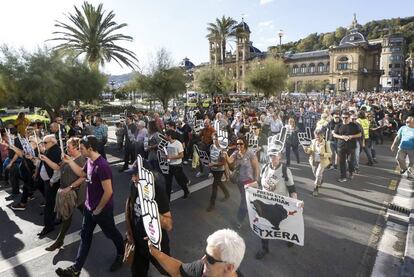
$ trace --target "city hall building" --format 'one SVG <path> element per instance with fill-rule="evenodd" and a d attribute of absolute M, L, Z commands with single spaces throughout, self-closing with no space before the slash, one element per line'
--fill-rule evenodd
<path fill-rule="evenodd" d="M 402 88 L 402 79 L 404 75 L 404 55 L 403 50 L 404 39 L 400 36 L 391 36 L 369 41 L 357 29 L 358 24 L 355 17 L 349 29 L 348 34 L 343 37 L 338 46 L 332 46 L 328 49 L 301 53 L 287 52 L 282 55 L 284 61 L 289 69 L 288 78 L 294 83 L 295 91 L 300 91 L 302 86 L 307 82 L 324 83 L 330 91 L 370 91 L 385 88 Z M 236 26 L 236 49 L 226 53 L 223 64 L 220 42 L 210 38 L 209 43 L 210 65 L 223 65 L 235 82 L 234 92 L 250 91 L 244 80 L 249 67 L 252 62 L 259 62 L 269 54 L 256 48 L 250 40 L 250 27 L 243 21 Z"/>

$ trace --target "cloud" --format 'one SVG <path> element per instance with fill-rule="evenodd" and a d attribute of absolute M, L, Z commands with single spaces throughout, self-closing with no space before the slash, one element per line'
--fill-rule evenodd
<path fill-rule="evenodd" d="M 265 5 L 274 1 L 275 0 L 260 0 L 260 5 Z"/>
<path fill-rule="evenodd" d="M 258 23 L 259 27 L 269 27 L 273 26 L 273 20 L 268 20 L 270 21 L 266 21 L 260 22 Z"/>

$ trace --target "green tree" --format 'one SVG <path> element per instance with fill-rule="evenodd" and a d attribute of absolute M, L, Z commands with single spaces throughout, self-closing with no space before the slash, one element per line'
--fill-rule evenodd
<path fill-rule="evenodd" d="M 338 27 L 335 32 L 335 38 L 338 42 L 339 41 L 346 35 L 347 31 L 347 29 L 343 27 Z"/>
<path fill-rule="evenodd" d="M 158 51 L 148 74 L 145 75 L 137 72 L 131 84 L 131 86 L 148 93 L 152 98 L 158 100 L 162 105 L 164 109 L 168 109 L 168 101 L 185 92 L 186 88 L 185 84 L 186 78 L 184 72 L 181 68 L 173 66 L 170 54 L 164 49 Z"/>
<path fill-rule="evenodd" d="M 335 44 L 335 33 L 327 33 L 323 35 L 322 44 L 324 48 L 328 48 L 333 45 Z"/>
<path fill-rule="evenodd" d="M 235 31 L 234 28 L 237 23 L 233 18 L 229 17 L 227 17 L 223 15 L 221 19 L 217 17 L 215 23 L 208 23 L 207 31 L 209 32 L 207 36 L 207 38 L 219 41 L 221 46 L 222 61 L 225 62 L 226 49 L 227 39 L 230 37 L 235 35 Z"/>
<path fill-rule="evenodd" d="M 59 30 L 52 33 L 59 36 L 50 40 L 64 41 L 55 47 L 55 50 L 59 50 L 66 54 L 75 55 L 75 58 L 85 53 L 85 61 L 89 64 L 91 68 L 97 69 L 106 62 L 114 60 L 122 66 L 123 64 L 133 69 L 137 66 L 136 62 L 138 61 L 134 53 L 126 48 L 119 46 L 119 42 L 126 41 L 132 41 L 133 37 L 114 32 L 128 25 L 124 23 L 118 24 L 113 20 L 115 16 L 113 11 L 106 13 L 102 9 L 104 5 L 100 4 L 96 7 L 86 1 L 82 4 L 82 12 L 75 6 L 75 13 L 66 15 L 70 23 L 65 23 L 58 21 L 55 25 Z"/>
<path fill-rule="evenodd" d="M 4 81 L 7 101 L 11 104 L 20 105 L 27 107 L 39 107 L 47 111 L 50 117 L 53 118 L 58 114 L 62 106 L 66 106 L 69 101 L 79 100 L 84 101 L 91 101 L 98 98 L 103 89 L 107 78 L 95 70 L 91 70 L 88 66 L 74 59 L 64 59 L 63 61 L 58 53 L 45 49 L 40 49 L 31 55 L 23 50 L 19 53 L 13 51 L 3 46 L 1 50 L 2 54 L 0 61 L 0 75 Z"/>
<path fill-rule="evenodd" d="M 246 80 L 247 84 L 258 92 L 263 94 L 267 97 L 280 94 L 286 87 L 287 76 L 288 74 L 288 70 L 284 63 L 279 59 L 268 57 L 264 61 L 260 62 L 254 64 L 247 73 Z"/>
<path fill-rule="evenodd" d="M 210 66 L 212 67 L 206 67 L 202 69 L 196 73 L 196 89 L 205 94 L 211 95 L 212 99 L 215 94 L 227 93 L 232 90 L 233 86 L 233 82 L 228 76 L 225 71 L 222 67 Z"/>
<path fill-rule="evenodd" d="M 313 82 L 311 81 L 306 81 L 301 85 L 300 89 L 300 93 L 301 92 L 305 93 L 313 91 L 315 88 L 315 86 Z"/>
<path fill-rule="evenodd" d="M 288 79 L 286 83 L 286 90 L 289 92 L 294 92 L 295 90 L 295 81 L 291 80 L 293 79 Z"/>

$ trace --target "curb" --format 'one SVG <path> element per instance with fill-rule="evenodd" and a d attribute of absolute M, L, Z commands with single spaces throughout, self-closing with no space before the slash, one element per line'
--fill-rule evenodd
<path fill-rule="evenodd" d="M 414 196 L 414 182 L 409 180 L 403 177 L 401 180 L 402 185 L 401 194 L 411 198 L 411 203 L 408 225 L 403 261 L 403 263 L 400 269 L 399 277 L 407 277 L 414 276 L 414 200 L 413 202 Z"/>

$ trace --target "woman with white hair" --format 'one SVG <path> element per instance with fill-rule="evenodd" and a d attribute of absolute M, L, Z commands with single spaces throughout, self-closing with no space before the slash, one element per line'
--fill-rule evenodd
<path fill-rule="evenodd" d="M 207 276 L 222 277 L 241 277 L 243 276 L 238 270 L 244 256 L 246 247 L 244 240 L 235 231 L 228 229 L 221 229 L 210 235 L 207 239 L 207 244 L 204 255 L 200 260 L 197 260 L 190 263 L 184 263 L 158 250 L 149 242 L 148 243 L 151 255 L 155 258 L 168 273 L 170 276 L 197 277 Z"/>
<path fill-rule="evenodd" d="M 309 162 L 311 166 L 313 173 L 315 177 L 315 183 L 314 181 L 315 186 L 312 193 L 314 197 L 318 196 L 319 191 L 318 190 L 321 186 L 323 182 L 323 174 L 324 170 L 331 162 L 332 153 L 329 145 L 324 138 L 324 133 L 322 129 L 316 129 L 314 132 L 316 138 L 312 140 L 309 147 L 304 148 L 305 153 L 310 155 L 309 158 Z"/>

